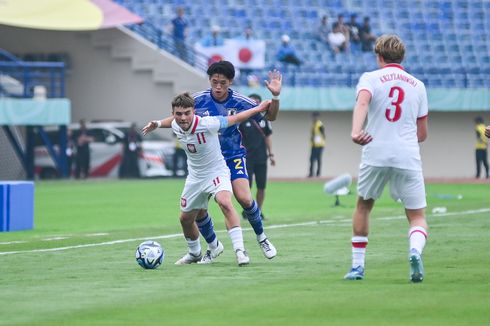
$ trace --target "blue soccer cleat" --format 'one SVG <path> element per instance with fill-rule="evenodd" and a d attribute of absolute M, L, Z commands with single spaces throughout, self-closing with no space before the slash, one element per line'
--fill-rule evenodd
<path fill-rule="evenodd" d="M 424 269 L 422 259 L 420 253 L 416 250 L 412 249 L 410 253 L 409 261 L 410 265 L 410 278 L 411 282 L 418 283 L 423 281 L 424 275 Z"/>
<path fill-rule="evenodd" d="M 362 266 L 358 266 L 356 267 L 351 269 L 344 277 L 345 280 L 363 280 L 364 278 L 364 269 Z"/>

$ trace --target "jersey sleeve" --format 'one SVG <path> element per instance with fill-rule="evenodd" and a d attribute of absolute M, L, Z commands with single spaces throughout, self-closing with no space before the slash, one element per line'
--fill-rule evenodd
<path fill-rule="evenodd" d="M 420 94 L 421 97 L 420 102 L 419 111 L 417 117 L 418 118 L 422 118 L 427 116 L 428 114 L 428 101 L 427 94 L 426 90 L 425 85 L 422 84 Z"/>
<path fill-rule="evenodd" d="M 373 96 L 373 84 L 371 81 L 370 75 L 367 73 L 363 73 L 360 78 L 356 88 L 356 99 L 359 95 L 359 92 L 362 90 L 366 90 L 370 92 L 371 96 Z"/>
<path fill-rule="evenodd" d="M 222 128 L 223 120 L 226 122 L 226 127 L 228 123 L 228 122 L 227 118 L 222 116 L 210 116 L 201 118 L 202 120 L 202 125 L 210 132 L 214 134 L 217 134 L 220 129 Z"/>

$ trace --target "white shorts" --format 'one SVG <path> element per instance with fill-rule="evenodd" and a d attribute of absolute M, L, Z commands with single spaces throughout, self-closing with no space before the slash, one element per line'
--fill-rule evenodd
<path fill-rule="evenodd" d="M 361 164 L 359 174 L 357 190 L 359 196 L 366 200 L 369 199 L 377 199 L 381 196 L 387 182 L 389 181 L 391 197 L 395 200 L 401 200 L 406 209 L 421 209 L 427 206 L 424 180 L 422 171 L 418 171 L 402 169 L 391 167 L 382 167 L 370 166 L 365 164 Z"/>
<path fill-rule="evenodd" d="M 181 211 L 188 212 L 197 209 L 207 209 L 209 199 L 215 196 L 219 191 L 228 191 L 232 193 L 232 187 L 230 179 L 230 173 L 227 168 L 227 171 L 219 174 L 213 175 L 204 180 L 196 181 L 197 180 L 186 179 L 185 185 L 181 197 Z"/>

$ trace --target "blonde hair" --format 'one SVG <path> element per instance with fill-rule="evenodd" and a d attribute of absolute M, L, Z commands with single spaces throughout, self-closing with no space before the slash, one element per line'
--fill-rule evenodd
<path fill-rule="evenodd" d="M 392 34 L 382 35 L 376 40 L 374 52 L 382 57 L 386 63 L 400 63 L 403 61 L 405 54 L 405 46 L 401 38 L 396 35 Z"/>

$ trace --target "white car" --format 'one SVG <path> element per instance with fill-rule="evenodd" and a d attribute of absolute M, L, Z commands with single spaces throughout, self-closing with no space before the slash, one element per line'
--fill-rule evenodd
<path fill-rule="evenodd" d="M 127 122 L 86 122 L 89 135 L 93 137 L 94 141 L 90 143 L 90 177 L 106 177 L 117 178 L 120 164 L 122 159 L 124 134 L 129 130 L 131 123 Z M 173 140 L 166 139 L 158 134 L 157 132 L 153 132 L 144 137 L 141 144 L 142 150 L 139 159 L 140 172 L 142 177 L 165 177 L 173 175 L 172 164 L 173 156 L 175 152 L 175 144 Z M 61 175 L 40 136 L 38 134 L 36 138 L 35 157 L 35 173 L 38 178 L 45 179 L 56 178 Z M 56 151 L 58 151 L 58 128 L 49 126 L 44 128 Z M 72 133 L 76 133 L 79 128 L 79 123 L 68 126 Z M 75 162 L 73 162 L 72 169 L 74 169 Z M 183 174 L 179 171 L 178 175 Z"/>

